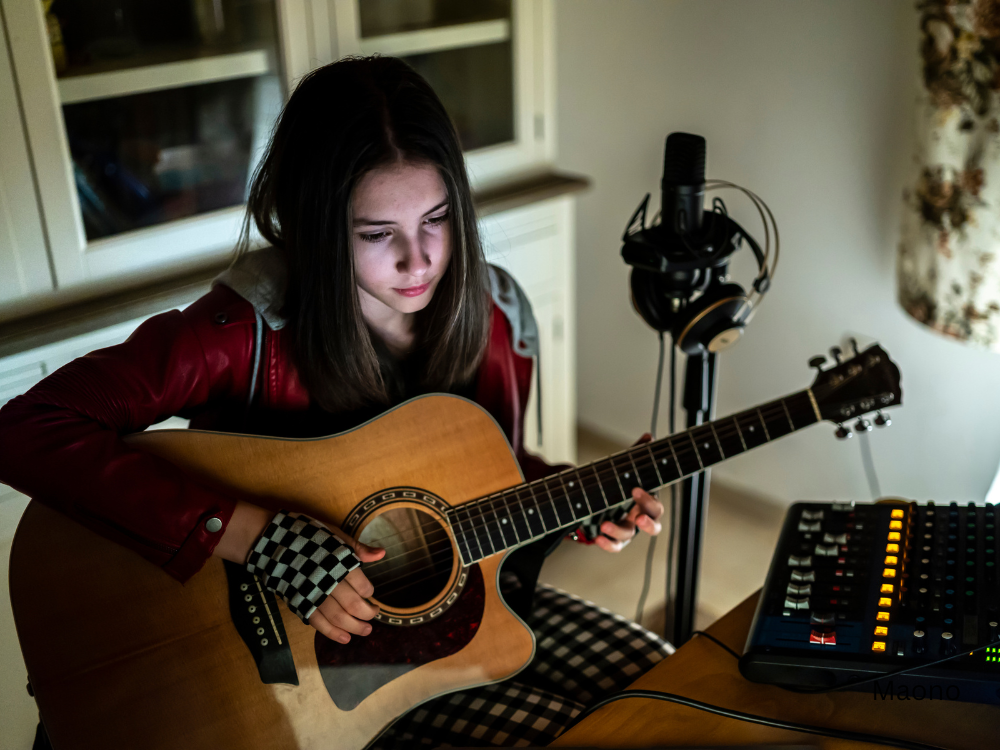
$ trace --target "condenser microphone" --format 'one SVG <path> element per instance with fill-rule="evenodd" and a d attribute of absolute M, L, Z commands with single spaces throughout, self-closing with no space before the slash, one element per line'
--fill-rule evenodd
<path fill-rule="evenodd" d="M 700 234 L 703 225 L 704 209 L 706 150 L 706 139 L 690 133 L 674 132 L 667 137 L 664 155 L 664 164 L 661 182 L 661 219 L 663 226 L 672 230 L 674 234 L 684 237 L 694 237 Z"/>

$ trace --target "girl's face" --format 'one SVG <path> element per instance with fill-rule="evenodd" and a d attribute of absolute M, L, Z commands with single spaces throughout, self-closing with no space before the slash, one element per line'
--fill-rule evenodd
<path fill-rule="evenodd" d="M 394 313 L 412 314 L 426 307 L 447 268 L 451 253 L 450 209 L 446 187 L 435 166 L 425 163 L 399 162 L 372 170 L 364 175 L 355 187 L 352 202 L 352 242 L 355 271 L 363 315 L 370 324 L 393 319 Z"/>

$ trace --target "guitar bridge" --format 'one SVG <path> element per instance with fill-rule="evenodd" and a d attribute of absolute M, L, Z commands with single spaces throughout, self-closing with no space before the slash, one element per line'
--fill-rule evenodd
<path fill-rule="evenodd" d="M 283 683 L 297 686 L 299 683 L 291 651 L 274 594 L 263 587 L 257 577 L 235 562 L 224 561 L 228 584 L 230 611 L 234 626 L 249 650 L 257 666 L 261 681 L 265 684 Z"/>

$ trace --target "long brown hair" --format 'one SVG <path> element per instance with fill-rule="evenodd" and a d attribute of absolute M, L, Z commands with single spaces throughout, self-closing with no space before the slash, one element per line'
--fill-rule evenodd
<path fill-rule="evenodd" d="M 437 95 L 420 75 L 398 58 L 376 57 L 346 58 L 313 71 L 301 80 L 285 107 L 251 185 L 240 253 L 248 249 L 251 220 L 265 240 L 282 251 L 287 263 L 288 281 L 283 312 L 291 327 L 294 355 L 301 379 L 315 402 L 331 413 L 392 400 L 400 395 L 393 379 L 394 363 L 370 332 L 362 316 L 355 277 L 351 239 L 351 196 L 360 178 L 374 168 L 401 160 L 435 164 L 447 188 L 453 245 L 450 262 L 428 306 L 418 314 L 416 355 L 423 371 L 420 383 L 422 391 L 449 390 L 472 379 L 485 349 L 490 320 L 489 283 L 459 138 Z"/>

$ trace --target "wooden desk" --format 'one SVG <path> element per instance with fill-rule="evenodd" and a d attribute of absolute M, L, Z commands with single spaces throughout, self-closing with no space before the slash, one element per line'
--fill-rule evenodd
<path fill-rule="evenodd" d="M 940 700 L 903 701 L 875 698 L 873 691 L 799 695 L 776 687 L 748 682 L 740 675 L 735 658 L 710 640 L 697 636 L 631 685 L 630 689 L 649 689 L 675 694 L 748 713 L 795 722 L 895 737 L 956 750 L 983 750 L 1000 747 L 1000 707 Z M 744 745 L 753 743 L 812 744 L 827 750 L 861 749 L 886 746 L 844 741 L 753 724 L 654 699 L 626 698 L 604 707 L 558 738 L 550 747 L 638 748 L 656 746 Z M 741 654 L 743 650 L 758 597 L 756 593 L 711 626 L 708 632 Z"/>

